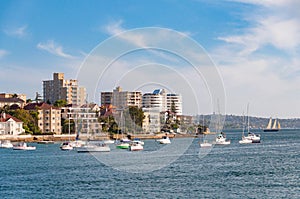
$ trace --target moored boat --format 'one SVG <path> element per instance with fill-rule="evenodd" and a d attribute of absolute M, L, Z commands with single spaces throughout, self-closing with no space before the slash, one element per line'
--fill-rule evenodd
<path fill-rule="evenodd" d="M 225 133 L 221 132 L 216 138 L 215 143 L 217 145 L 230 145 L 231 141 L 226 139 L 226 137 Z"/>
<path fill-rule="evenodd" d="M 13 144 L 8 140 L 2 140 L 4 141 L 0 141 L 0 148 L 13 148 Z"/>
<path fill-rule="evenodd" d="M 116 146 L 116 148 L 121 149 L 129 149 L 130 144 L 131 140 L 127 139 L 121 139 L 120 141 Z"/>
<path fill-rule="evenodd" d="M 171 141 L 168 136 L 163 136 L 162 138 L 157 140 L 157 142 L 159 142 L 161 144 L 170 144 L 171 142 Z"/>
<path fill-rule="evenodd" d="M 203 148 L 208 148 L 212 147 L 212 144 L 210 143 L 206 140 L 205 139 L 203 143 L 200 143 L 200 147 Z"/>
<path fill-rule="evenodd" d="M 41 144 L 54 144 L 54 141 L 50 141 L 42 140 L 44 141 L 39 141 L 36 143 Z"/>
<path fill-rule="evenodd" d="M 143 150 L 143 145 L 139 142 L 141 141 L 136 140 L 138 141 L 132 141 L 129 146 L 129 150 L 132 151 L 139 151 Z"/>
<path fill-rule="evenodd" d="M 102 144 L 98 144 L 86 143 L 86 144 L 80 147 L 77 147 L 76 149 L 78 153 L 91 152 L 110 152 L 110 147 L 104 143 Z"/>
<path fill-rule="evenodd" d="M 66 151 L 73 150 L 73 147 L 70 142 L 63 142 L 60 147 L 61 150 Z"/>
<path fill-rule="evenodd" d="M 28 146 L 26 142 L 22 142 L 22 143 L 17 144 L 19 145 L 13 146 L 13 150 L 36 150 L 36 147 L 34 146 Z"/>

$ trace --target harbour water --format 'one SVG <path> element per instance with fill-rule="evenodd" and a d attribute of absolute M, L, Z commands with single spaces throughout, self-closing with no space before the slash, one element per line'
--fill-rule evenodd
<path fill-rule="evenodd" d="M 159 170 L 145 173 L 130 173 L 118 170 L 101 163 L 92 155 L 88 153 L 78 153 L 74 151 L 61 151 L 58 144 L 41 145 L 33 144 L 38 147 L 36 151 L 14 151 L 10 149 L 0 149 L 0 156 L 0 198 L 134 198 L 253 198 L 300 198 L 300 193 L 300 130 L 283 130 L 278 132 L 260 133 L 263 141 L 259 144 L 239 145 L 238 140 L 242 137 L 239 131 L 227 131 L 227 137 L 232 141 L 230 146 L 214 146 L 211 151 L 205 157 L 199 158 L 199 150 L 198 139 L 194 139 L 188 150 L 174 162 Z M 145 140 L 145 150 L 137 153 L 145 153 L 149 148 L 162 147 L 153 140 Z"/>

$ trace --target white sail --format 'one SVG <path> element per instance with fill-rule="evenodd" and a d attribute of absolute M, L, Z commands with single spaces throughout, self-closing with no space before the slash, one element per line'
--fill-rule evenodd
<path fill-rule="evenodd" d="M 280 123 L 279 122 L 278 120 L 278 129 L 282 128 L 281 127 Z"/>
<path fill-rule="evenodd" d="M 271 129 L 272 123 L 272 118 L 270 118 L 268 125 L 266 128 L 267 129 Z"/>
<path fill-rule="evenodd" d="M 276 118 L 272 127 L 272 129 L 277 129 L 277 120 Z"/>

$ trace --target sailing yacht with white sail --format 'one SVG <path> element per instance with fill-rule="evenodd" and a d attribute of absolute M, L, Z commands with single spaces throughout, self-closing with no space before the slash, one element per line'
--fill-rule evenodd
<path fill-rule="evenodd" d="M 268 126 L 266 127 L 267 128 L 262 131 L 267 132 L 275 132 L 279 131 L 281 127 L 279 122 L 276 118 L 274 121 L 273 126 L 272 123 L 272 118 L 270 118 L 269 121 Z"/>

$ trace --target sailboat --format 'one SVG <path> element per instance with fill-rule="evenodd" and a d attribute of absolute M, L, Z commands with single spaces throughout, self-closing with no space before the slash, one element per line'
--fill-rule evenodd
<path fill-rule="evenodd" d="M 273 126 L 272 123 L 272 118 L 270 118 L 268 125 L 266 128 L 267 129 L 262 130 L 265 132 L 275 132 L 279 131 L 281 127 L 279 122 L 276 118 L 274 121 Z"/>
<path fill-rule="evenodd" d="M 252 143 L 260 143 L 260 135 L 258 134 L 256 134 L 252 132 L 250 132 L 250 118 L 248 114 L 249 105 L 248 103 L 247 110 L 247 117 L 248 121 L 246 122 L 248 122 L 247 127 L 248 125 L 247 129 L 248 127 L 248 135 L 244 137 L 247 139 L 252 140 Z"/>
<path fill-rule="evenodd" d="M 245 117 L 243 113 L 243 123 L 242 136 L 242 140 L 239 141 L 239 144 L 248 144 L 252 143 L 252 140 L 250 139 L 246 139 L 245 134 L 244 136 L 245 126 Z"/>

